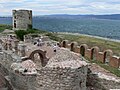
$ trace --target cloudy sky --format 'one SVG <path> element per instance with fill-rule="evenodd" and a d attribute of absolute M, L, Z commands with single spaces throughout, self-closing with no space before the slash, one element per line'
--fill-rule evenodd
<path fill-rule="evenodd" d="M 120 0 L 0 0 L 0 16 L 7 15 L 12 15 L 11 11 L 14 9 L 29 9 L 33 10 L 33 14 L 36 15 L 41 15 L 58 14 L 120 14 Z"/>

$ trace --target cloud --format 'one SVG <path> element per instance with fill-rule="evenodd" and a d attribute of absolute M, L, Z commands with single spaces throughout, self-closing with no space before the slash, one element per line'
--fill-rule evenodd
<path fill-rule="evenodd" d="M 12 13 L 11 14 L 12 9 L 32 9 L 35 16 L 36 15 L 53 14 L 112 14 L 119 13 L 120 11 L 120 0 L 0 0 L 0 11 L 1 11 L 0 15 L 11 15 Z"/>

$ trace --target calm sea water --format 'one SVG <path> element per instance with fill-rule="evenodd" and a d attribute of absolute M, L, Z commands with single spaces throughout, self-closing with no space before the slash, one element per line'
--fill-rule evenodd
<path fill-rule="evenodd" d="M 107 38 L 120 40 L 120 20 L 111 20 L 95 19 L 66 19 L 58 18 L 42 17 L 33 17 L 33 27 L 39 29 L 55 32 L 68 32 L 77 33 L 91 35 L 103 37 Z M 12 25 L 12 18 L 0 18 L 0 24 L 7 24 Z"/>

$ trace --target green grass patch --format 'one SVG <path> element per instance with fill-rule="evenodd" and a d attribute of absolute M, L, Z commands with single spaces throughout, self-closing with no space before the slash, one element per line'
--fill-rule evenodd
<path fill-rule="evenodd" d="M 62 41 L 62 38 L 58 37 L 57 34 L 53 33 L 46 33 L 45 35 L 49 37 L 51 39 L 57 41 Z"/>
<path fill-rule="evenodd" d="M 0 32 L 5 31 L 3 30 L 8 29 L 12 30 L 12 26 L 10 25 L 8 25 L 0 24 Z"/>

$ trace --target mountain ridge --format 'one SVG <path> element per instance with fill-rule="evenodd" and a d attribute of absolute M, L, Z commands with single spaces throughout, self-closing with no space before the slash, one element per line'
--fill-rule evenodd
<path fill-rule="evenodd" d="M 97 15 L 91 14 L 85 15 L 77 14 L 79 15 L 65 14 L 54 14 L 50 15 L 40 15 L 34 16 L 32 17 L 37 17 L 50 18 L 55 18 L 60 19 L 58 18 L 62 19 L 60 18 L 65 19 L 67 18 L 68 19 L 83 19 L 81 18 L 86 19 L 105 19 L 116 20 L 120 20 L 120 14 L 109 14 L 101 15 Z M 9 18 L 12 16 L 0 16 L 0 18 Z"/>
<path fill-rule="evenodd" d="M 74 18 L 78 19 L 85 18 L 89 18 L 92 19 L 90 18 L 95 19 L 107 19 L 116 20 L 120 20 L 120 14 L 115 14 L 101 15 L 91 15 L 93 14 L 89 15 L 76 15 L 62 14 L 56 14 L 52 15 L 46 15 L 41 17 L 45 17 L 58 18 L 69 18 L 74 19 Z"/>

